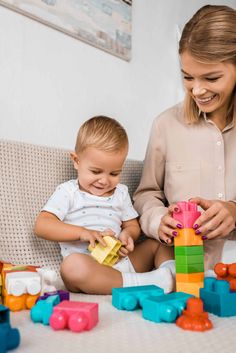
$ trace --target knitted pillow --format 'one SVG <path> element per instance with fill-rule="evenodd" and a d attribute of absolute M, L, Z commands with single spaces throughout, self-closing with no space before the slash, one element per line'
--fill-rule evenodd
<path fill-rule="evenodd" d="M 41 146 L 20 142 L 0 140 L 0 252 L 0 261 L 18 264 L 27 264 L 45 266 L 58 272 L 61 261 L 60 249 L 58 243 L 37 238 L 33 233 L 35 219 L 40 210 L 54 190 L 57 185 L 69 179 L 76 178 L 76 174 L 69 156 L 69 151 L 61 149 Z M 122 174 L 121 182 L 128 185 L 131 196 L 138 185 L 142 168 L 142 161 L 127 160 L 124 170 Z"/>

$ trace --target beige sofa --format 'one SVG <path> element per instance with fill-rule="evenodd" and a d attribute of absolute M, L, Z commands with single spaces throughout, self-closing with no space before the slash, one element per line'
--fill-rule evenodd
<path fill-rule="evenodd" d="M 32 323 L 29 317 L 29 311 L 23 311 L 16 313 L 11 313 L 12 326 L 18 327 L 21 334 L 21 343 L 15 352 L 24 353 L 55 353 L 69 352 L 124 353 L 132 351 L 138 353 L 161 352 L 170 353 L 199 352 L 222 352 L 229 353 L 235 351 L 236 337 L 233 333 L 236 326 L 236 318 L 223 319 L 212 316 L 214 330 L 201 334 L 182 331 L 173 324 L 155 324 L 142 318 L 141 311 L 131 312 L 117 311 L 111 304 L 111 296 L 86 295 L 82 294 L 71 294 L 71 300 L 99 302 L 99 323 L 93 330 L 77 334 L 66 331 L 54 332 L 50 327 Z M 36 238 L 33 234 L 33 226 L 35 218 L 42 206 L 54 189 L 56 185 L 75 176 L 73 168 L 69 158 L 68 151 L 64 150 L 11 141 L 0 140 L 0 260 L 17 264 L 23 263 L 44 266 L 58 271 L 61 258 L 58 244 Z M 131 195 L 137 186 L 140 178 L 142 167 L 142 161 L 128 160 L 122 174 L 122 182 L 128 184 Z"/>

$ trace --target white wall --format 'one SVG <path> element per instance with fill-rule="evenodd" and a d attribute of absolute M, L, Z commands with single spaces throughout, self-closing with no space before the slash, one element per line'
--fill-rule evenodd
<path fill-rule="evenodd" d="M 133 0 L 133 14 L 132 59 L 129 63 L 21 15 L 0 6 L 0 138 L 23 141 L 59 147 L 73 148 L 77 130 L 83 121 L 94 115 L 103 114 L 115 117 L 125 126 L 130 138 L 130 158 L 143 159 L 150 129 L 153 118 L 163 110 L 181 100 L 183 96 L 178 64 L 176 30 L 177 24 L 182 26 L 198 8 L 205 4 L 225 4 L 235 8 L 236 0 L 221 1 L 157 0 Z"/>

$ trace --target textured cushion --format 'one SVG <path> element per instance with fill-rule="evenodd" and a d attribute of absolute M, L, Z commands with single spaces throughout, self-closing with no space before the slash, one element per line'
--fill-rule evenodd
<path fill-rule="evenodd" d="M 0 140 L 0 261 L 9 262 L 17 264 L 24 263 L 35 265 L 45 266 L 58 271 L 61 260 L 59 245 L 57 243 L 37 238 L 33 233 L 34 222 L 37 215 L 57 185 L 76 176 L 74 169 L 67 150 L 41 146 L 19 142 Z M 142 161 L 127 160 L 124 170 L 122 174 L 121 182 L 128 186 L 131 195 L 138 185 L 142 168 Z"/>

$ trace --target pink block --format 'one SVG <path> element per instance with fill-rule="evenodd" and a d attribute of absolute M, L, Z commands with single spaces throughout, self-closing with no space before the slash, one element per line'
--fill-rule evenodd
<path fill-rule="evenodd" d="M 182 224 L 183 228 L 192 228 L 196 220 L 201 214 L 201 212 L 199 212 L 197 208 L 197 203 L 182 201 L 177 203 L 180 212 L 173 212 L 173 218 L 178 221 Z"/>
<path fill-rule="evenodd" d="M 60 303 L 53 308 L 53 313 L 50 318 L 50 325 L 53 329 L 58 330 L 68 328 L 72 331 L 79 332 L 92 329 L 98 322 L 98 305 L 97 303 L 70 301 L 65 300 Z"/>

